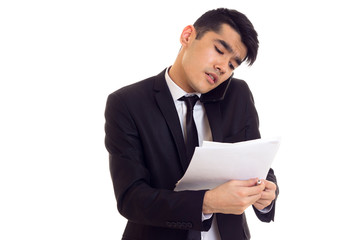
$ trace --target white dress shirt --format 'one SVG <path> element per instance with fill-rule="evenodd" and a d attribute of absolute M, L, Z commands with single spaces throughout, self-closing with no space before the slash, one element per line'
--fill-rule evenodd
<path fill-rule="evenodd" d="M 187 110 L 185 102 L 178 99 L 185 95 L 194 95 L 194 93 L 188 94 L 177 85 L 173 82 L 168 73 L 169 67 L 166 71 L 165 76 L 166 81 L 174 101 L 178 114 L 183 134 L 186 139 L 186 114 Z M 201 146 L 204 141 L 212 141 L 212 136 L 211 131 L 206 113 L 203 104 L 199 101 L 197 101 L 194 107 L 193 114 L 195 123 L 198 133 L 199 146 Z M 208 232 L 201 232 L 201 240 L 221 240 L 218 229 L 215 215 L 210 229 Z M 202 221 L 211 218 L 212 214 L 203 215 L 202 216 Z M 200 97 L 201 93 L 195 93 Z"/>
<path fill-rule="evenodd" d="M 182 96 L 187 95 L 192 95 L 197 94 L 200 98 L 201 94 L 199 93 L 192 93 L 190 94 L 186 92 L 173 82 L 168 73 L 170 68 L 168 68 L 165 74 L 165 78 L 176 107 L 178 114 L 183 134 L 186 140 L 186 114 L 187 110 L 185 102 L 179 100 Z M 203 105 L 200 101 L 197 101 L 194 107 L 193 114 L 195 123 L 198 133 L 199 146 L 202 146 L 203 141 L 212 141 L 212 136 L 211 131 L 205 109 Z M 208 232 L 201 232 L 201 240 L 221 240 L 219 233 L 215 214 L 213 219 L 211 227 Z M 267 213 L 271 211 L 273 204 L 262 210 L 258 210 L 262 213 Z M 202 216 L 202 221 L 206 220 L 211 218 L 212 214 L 203 215 Z"/>

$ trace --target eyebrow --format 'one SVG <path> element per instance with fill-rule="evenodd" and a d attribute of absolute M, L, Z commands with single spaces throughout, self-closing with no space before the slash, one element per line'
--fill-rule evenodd
<path fill-rule="evenodd" d="M 216 39 L 215 41 L 219 43 L 230 53 L 234 53 L 234 52 L 230 45 L 225 41 L 220 39 Z M 238 65 L 239 66 L 242 62 L 242 61 L 239 57 L 235 57 L 235 61 Z"/>

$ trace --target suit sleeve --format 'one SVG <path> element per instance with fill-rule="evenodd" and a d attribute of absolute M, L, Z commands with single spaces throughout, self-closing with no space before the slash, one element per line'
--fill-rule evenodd
<path fill-rule="evenodd" d="M 275 213 L 276 200 L 278 195 L 279 195 L 279 189 L 277 183 L 276 177 L 274 173 L 273 169 L 270 169 L 266 179 L 269 181 L 274 182 L 276 185 L 276 193 L 275 191 L 276 196 L 275 200 L 271 203 L 271 210 L 267 213 L 263 213 L 258 210 L 254 207 L 253 208 L 257 217 L 261 220 L 261 221 L 266 222 L 274 221 Z"/>
<path fill-rule="evenodd" d="M 247 114 L 247 121 L 246 134 L 247 140 L 250 140 L 260 138 L 259 126 L 259 122 L 258 115 L 256 110 L 253 96 L 249 88 L 247 86 L 249 95 L 248 94 Z M 274 221 L 275 211 L 276 199 L 279 193 L 279 189 L 277 184 L 277 180 L 273 170 L 274 169 L 270 169 L 267 176 L 267 180 L 275 183 L 277 187 L 276 192 L 276 196 L 275 200 L 271 203 L 271 210 L 267 213 L 263 213 L 258 210 L 254 207 L 253 208 L 257 216 L 261 221 L 266 222 Z"/>
<path fill-rule="evenodd" d="M 121 214 L 130 221 L 139 224 L 178 229 L 193 229 L 202 231 L 210 229 L 210 225 L 201 221 L 203 197 L 206 191 L 189 191 L 175 192 L 171 190 L 154 188 L 151 184 L 151 175 L 147 168 L 143 149 L 138 130 L 132 115 L 132 110 L 128 108 L 125 100 L 121 94 L 114 93 L 108 96 L 105 113 L 105 145 L 109 153 L 109 158 L 110 170 L 118 209 Z"/>

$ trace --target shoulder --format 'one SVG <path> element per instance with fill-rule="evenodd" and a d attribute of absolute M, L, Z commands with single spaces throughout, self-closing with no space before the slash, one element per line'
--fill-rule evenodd
<path fill-rule="evenodd" d="M 233 78 L 229 84 L 227 91 L 225 95 L 225 99 L 234 100 L 234 99 L 249 100 L 253 101 L 253 98 L 252 93 L 248 85 L 245 81 L 241 79 Z"/>
<path fill-rule="evenodd" d="M 142 93 L 145 91 L 151 90 L 153 87 L 156 76 L 154 76 L 148 78 L 129 85 L 123 87 L 111 93 L 110 96 L 112 95 L 121 96 L 133 95 L 133 94 L 137 95 Z"/>
<path fill-rule="evenodd" d="M 132 99 L 146 96 L 152 93 L 156 85 L 156 82 L 162 81 L 162 79 L 166 79 L 164 77 L 164 71 L 163 71 L 157 75 L 144 79 L 129 85 L 123 87 L 109 94 L 109 98 L 113 97 L 124 98 L 132 98 Z"/>
<path fill-rule="evenodd" d="M 230 83 L 229 86 L 228 91 L 250 91 L 249 87 L 245 80 L 234 78 L 232 78 Z"/>
<path fill-rule="evenodd" d="M 155 103 L 154 99 L 154 95 L 156 90 L 156 86 L 160 84 L 158 83 L 166 84 L 165 79 L 163 72 L 159 74 L 140 81 L 121 88 L 113 92 L 108 96 L 106 106 L 107 104 L 107 109 L 125 109 L 128 111 L 138 111 L 141 109 L 145 110 L 151 106 Z"/>

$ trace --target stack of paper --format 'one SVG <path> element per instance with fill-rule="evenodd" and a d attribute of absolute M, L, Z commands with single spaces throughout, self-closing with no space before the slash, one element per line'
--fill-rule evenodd
<path fill-rule="evenodd" d="M 192 190 L 211 189 L 230 180 L 245 180 L 253 178 L 265 179 L 278 149 L 280 142 L 280 138 L 273 138 L 271 139 L 260 139 L 236 143 L 204 142 L 202 146 L 196 148 L 190 164 L 182 179 L 177 184 L 175 191 Z"/>

